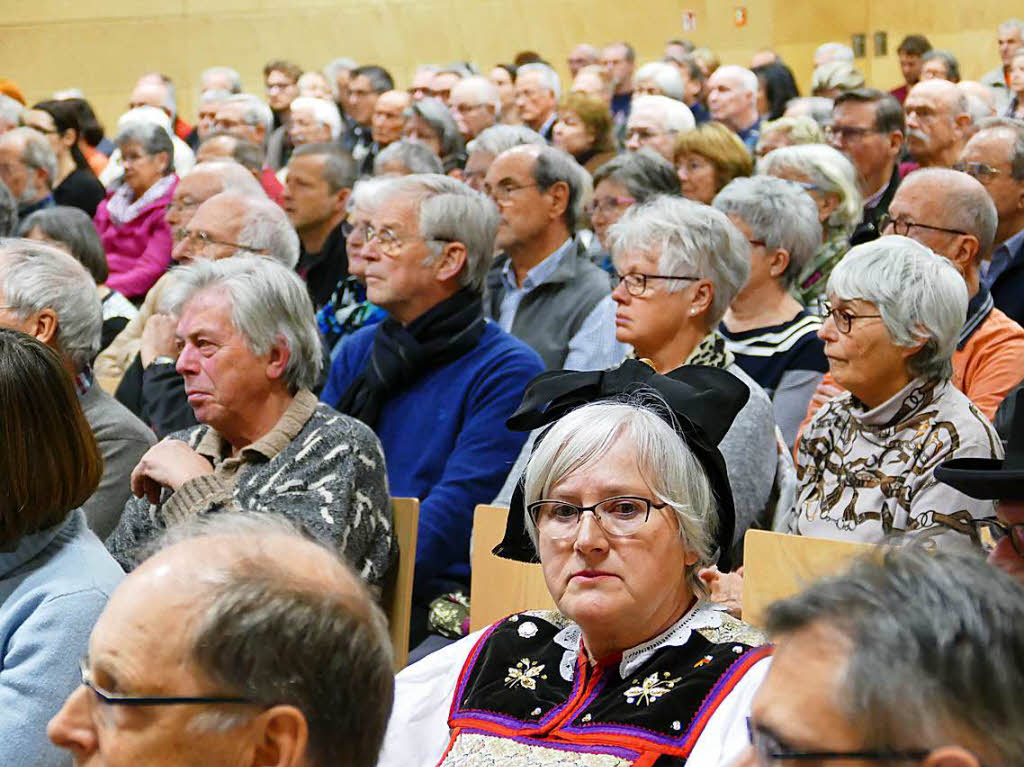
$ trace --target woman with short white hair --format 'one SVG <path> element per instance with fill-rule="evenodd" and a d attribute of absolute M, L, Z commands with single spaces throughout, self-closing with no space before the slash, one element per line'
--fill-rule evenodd
<path fill-rule="evenodd" d="M 933 536 L 940 546 L 971 546 L 971 519 L 994 516 L 993 502 L 976 500 L 938 482 L 932 474 L 937 465 L 952 458 L 1002 458 L 1003 448 L 992 425 L 950 381 L 953 355 L 969 304 L 965 282 L 953 265 L 913 240 L 898 236 L 887 236 L 851 249 L 829 277 L 827 315 L 819 334 L 824 342 L 832 377 L 848 392 L 825 403 L 803 433 L 797 452 L 799 495 L 791 530 L 802 535 L 880 543 L 896 536 Z"/>
<path fill-rule="evenodd" d="M 804 267 L 792 289 L 794 297 L 806 306 L 811 306 L 821 297 L 832 269 L 849 249 L 849 238 L 862 215 L 862 198 L 857 186 L 855 169 L 848 159 L 838 150 L 823 144 L 809 144 L 779 148 L 767 154 L 758 162 L 757 171 L 759 175 L 771 175 L 799 184 L 817 204 L 822 230 L 822 243 L 817 254 Z"/>

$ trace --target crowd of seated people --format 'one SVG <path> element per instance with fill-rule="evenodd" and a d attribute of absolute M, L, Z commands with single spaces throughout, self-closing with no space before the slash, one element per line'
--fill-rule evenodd
<path fill-rule="evenodd" d="M 646 61 L 625 41 L 571 48 L 568 80 L 533 50 L 508 63 L 438 62 L 417 67 L 406 90 L 386 66 L 338 57 L 319 70 L 274 58 L 261 70 L 262 93 L 245 93 L 241 73 L 222 65 L 202 71 L 194 126 L 168 76 L 150 71 L 124 83 L 125 110 L 108 136 L 80 90 L 29 94 L 0 79 L 0 669 L 0 762 L 7 764 L 189 764 L 290 767 L 519 764 L 770 765 L 806 759 L 917 762 L 935 767 L 1013 767 L 1024 747 L 1019 665 L 1024 640 L 1024 21 L 998 26 L 999 67 L 972 82 L 954 54 L 913 33 L 897 47 L 904 83 L 890 91 L 869 87 L 847 45 L 821 44 L 805 97 L 785 61 L 767 48 L 741 63 L 678 39 Z M 749 530 L 875 545 L 885 551 L 770 607 L 756 626 L 743 622 L 744 537 Z M 493 555 L 539 566 L 555 609 L 522 612 L 470 633 L 474 509 L 507 506 L 506 532 Z M 410 666 L 395 676 L 383 606 L 402 562 L 411 565 Z M 392 498 L 419 499 L 416 551 L 401 551 Z"/>

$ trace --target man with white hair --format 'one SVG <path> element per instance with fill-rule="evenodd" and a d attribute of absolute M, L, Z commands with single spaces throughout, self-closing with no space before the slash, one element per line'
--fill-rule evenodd
<path fill-rule="evenodd" d="M 20 124 L 20 119 L 21 115 L 24 110 L 24 106 L 16 100 L 4 94 L 0 94 L 0 135 L 16 127 Z"/>
<path fill-rule="evenodd" d="M 855 58 L 853 50 L 848 46 L 844 44 L 836 42 L 828 42 L 819 46 L 815 51 L 813 59 L 813 63 L 815 69 L 829 63 L 838 62 L 848 63 L 852 64 Z"/>
<path fill-rule="evenodd" d="M 23 219 L 35 211 L 55 205 L 52 190 L 53 181 L 57 178 L 58 166 L 56 155 L 45 136 L 31 128 L 19 127 L 0 135 L 0 181 L 4 182 L 17 203 L 19 217 Z"/>
<path fill-rule="evenodd" d="M 433 89 L 433 81 L 435 76 L 440 70 L 439 66 L 432 64 L 425 64 L 418 67 L 414 73 L 409 89 L 410 95 L 413 101 L 418 101 L 424 98 L 432 97 Z"/>
<path fill-rule="evenodd" d="M 170 435 L 147 452 L 132 473 L 133 498 L 127 503 L 118 525 L 105 544 L 126 571 L 134 570 L 161 531 L 190 518 L 232 509 L 271 512 L 301 525 L 315 538 L 337 549 L 370 585 L 381 586 L 396 556 L 384 462 L 379 443 L 368 427 L 319 403 L 311 390 L 321 376 L 323 362 L 317 328 L 307 290 L 293 270 L 272 259 L 249 255 L 217 260 L 198 259 L 179 271 L 167 308 L 177 319 L 175 334 L 179 351 L 176 366 L 184 381 L 184 390 L 199 425 Z"/>
<path fill-rule="evenodd" d="M 341 137 L 342 127 L 341 116 L 333 102 L 325 99 L 299 96 L 290 105 L 290 117 L 287 129 L 288 137 L 294 148 L 307 144 L 337 141 Z"/>
<path fill-rule="evenodd" d="M 238 94 L 242 92 L 242 80 L 237 70 L 226 66 L 215 66 L 205 69 L 200 75 L 200 89 L 202 93 L 209 91 L 224 91 L 230 94 Z"/>
<path fill-rule="evenodd" d="M 651 149 L 670 162 L 674 162 L 674 149 L 676 138 L 680 133 L 693 129 L 696 122 L 688 107 L 680 101 L 660 95 L 639 95 L 634 99 L 632 109 L 626 126 L 626 147 L 628 151 L 638 151 L 643 148 Z"/>
<path fill-rule="evenodd" d="M 367 299 L 390 313 L 384 323 L 357 331 L 342 342 L 321 399 L 372 427 L 382 441 L 391 493 L 421 498 L 414 592 L 413 647 L 426 636 L 428 605 L 438 596 L 458 588 L 468 593 L 470 536 L 474 506 L 494 499 L 526 437 L 509 430 L 504 422 L 515 411 L 527 383 L 544 368 L 536 353 L 485 318 L 482 296 L 499 218 L 492 204 L 485 196 L 444 175 L 424 174 L 381 181 L 364 251 Z"/>
<path fill-rule="evenodd" d="M 554 124 L 557 118 L 556 109 L 561 93 L 561 86 L 557 73 L 546 64 L 536 62 L 519 66 L 515 83 L 516 95 L 515 101 L 518 114 L 524 124 L 541 135 L 546 141 L 550 142 Z"/>
<path fill-rule="evenodd" d="M 625 123 L 629 116 L 634 87 L 635 51 L 629 43 L 623 41 L 614 43 L 605 47 L 601 54 L 601 62 L 610 75 L 613 85 L 613 94 L 611 107 L 617 126 Z"/>
<path fill-rule="evenodd" d="M 758 83 L 756 75 L 748 69 L 732 65 L 718 67 L 707 80 L 707 102 L 712 119 L 723 123 L 737 134 L 752 153 L 760 136 L 760 118 L 757 108 Z"/>
<path fill-rule="evenodd" d="M 464 142 L 472 140 L 484 130 L 496 124 L 501 112 L 501 100 L 497 89 L 485 76 L 472 76 L 460 80 L 453 88 L 450 95 L 450 110 Z"/>
<path fill-rule="evenodd" d="M 331 60 L 323 69 L 323 73 L 334 86 L 335 99 L 339 112 L 346 121 L 345 105 L 348 95 L 348 88 L 351 78 L 352 71 L 359 66 L 352 58 L 342 57 Z"/>
<path fill-rule="evenodd" d="M 600 51 L 593 45 L 586 43 L 580 43 L 572 48 L 567 58 L 567 62 L 571 77 L 575 78 L 581 69 L 587 66 L 593 65 L 598 63 L 600 58 Z"/>
<path fill-rule="evenodd" d="M 966 141 L 971 121 L 967 99 L 954 83 L 939 79 L 921 81 L 910 90 L 904 104 L 906 119 L 906 146 L 911 157 L 921 167 L 952 167 L 956 162 Z"/>
<path fill-rule="evenodd" d="M 411 103 L 411 97 L 407 92 L 399 90 L 390 90 L 381 94 L 375 102 L 371 124 L 371 133 L 372 143 L 360 162 L 361 173 L 365 175 L 372 173 L 374 159 L 380 151 L 395 142 L 401 140 L 407 119 L 406 112 Z"/>
<path fill-rule="evenodd" d="M 273 129 L 273 114 L 269 106 L 253 94 L 238 94 L 228 97 L 218 108 L 215 119 L 215 129 L 219 132 L 227 133 L 240 139 L 254 143 L 260 147 L 264 158 L 264 168 L 259 177 L 261 185 L 269 197 L 276 200 L 280 198 L 282 187 L 275 174 L 274 170 L 265 164 L 265 151 L 268 139 Z"/>
<path fill-rule="evenodd" d="M 634 93 L 646 95 L 661 95 L 676 100 L 685 102 L 685 84 L 679 68 L 665 62 L 658 61 L 645 64 L 638 69 L 635 75 L 635 82 Z"/>
<path fill-rule="evenodd" d="M 544 145 L 546 142 L 541 135 L 524 126 L 496 125 L 482 131 L 479 136 L 467 144 L 467 159 L 461 180 L 476 191 L 482 191 L 486 173 L 496 157 L 515 146 L 530 144 Z"/>
<path fill-rule="evenodd" d="M 1001 113 L 1009 103 L 1012 96 L 1009 86 L 1009 70 L 1014 53 L 1024 45 L 1024 21 L 1014 18 L 1002 22 L 997 29 L 998 51 L 1001 60 L 1001 64 L 981 77 L 980 82 L 991 89 L 997 98 L 997 108 Z"/>
<path fill-rule="evenodd" d="M 130 494 L 129 480 L 132 469 L 141 457 L 155 442 L 152 432 L 126 408 L 95 384 L 91 366 L 99 347 L 102 322 L 102 310 L 96 291 L 81 289 L 92 281 L 84 267 L 69 254 L 51 246 L 19 239 L 0 244 L 0 326 L 25 332 L 53 349 L 73 376 L 82 409 L 96 439 L 103 461 L 103 473 L 98 488 L 82 507 L 90 528 L 102 539 L 116 526 L 121 511 Z"/>

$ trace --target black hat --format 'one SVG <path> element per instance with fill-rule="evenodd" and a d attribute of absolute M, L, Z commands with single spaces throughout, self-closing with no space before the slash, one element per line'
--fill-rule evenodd
<path fill-rule="evenodd" d="M 719 555 L 718 566 L 724 571 L 731 569 L 730 551 L 735 528 L 735 508 L 724 460 L 717 447 L 748 400 L 750 392 L 746 384 L 725 370 L 706 366 L 690 365 L 681 367 L 666 375 L 659 375 L 647 363 L 628 359 L 618 368 L 593 372 L 550 371 L 537 376 L 527 387 L 519 410 L 506 422 L 510 429 L 524 431 L 551 424 L 578 407 L 598 401 L 614 400 L 646 391 L 655 393 L 668 404 L 670 413 L 657 413 L 673 426 L 705 470 L 719 506 L 719 521 L 716 539 Z M 513 491 L 504 538 L 492 551 L 500 557 L 525 562 L 539 561 L 526 529 L 523 486 L 521 480 Z M 537 436 L 535 445 L 543 439 L 545 432 Z"/>
<path fill-rule="evenodd" d="M 1019 388 L 1014 396 L 1012 424 L 1006 449 L 1005 459 L 963 458 L 951 460 L 940 464 L 935 470 L 935 478 L 974 498 L 1004 500 L 1024 500 L 1024 388 Z"/>

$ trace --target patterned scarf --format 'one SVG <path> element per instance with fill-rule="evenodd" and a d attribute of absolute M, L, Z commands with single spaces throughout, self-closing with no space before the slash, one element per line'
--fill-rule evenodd
<path fill-rule="evenodd" d="M 136 200 L 132 200 L 133 192 L 129 184 L 122 184 L 109 199 L 107 205 L 107 210 L 114 224 L 120 226 L 136 218 L 144 208 L 164 195 L 174 183 L 177 178 L 173 173 L 160 178 Z"/>
<path fill-rule="evenodd" d="M 685 365 L 703 365 L 723 369 L 727 368 L 733 364 L 734 356 L 726 347 L 725 338 L 716 330 L 714 330 L 703 339 L 697 345 L 683 363 Z"/>

